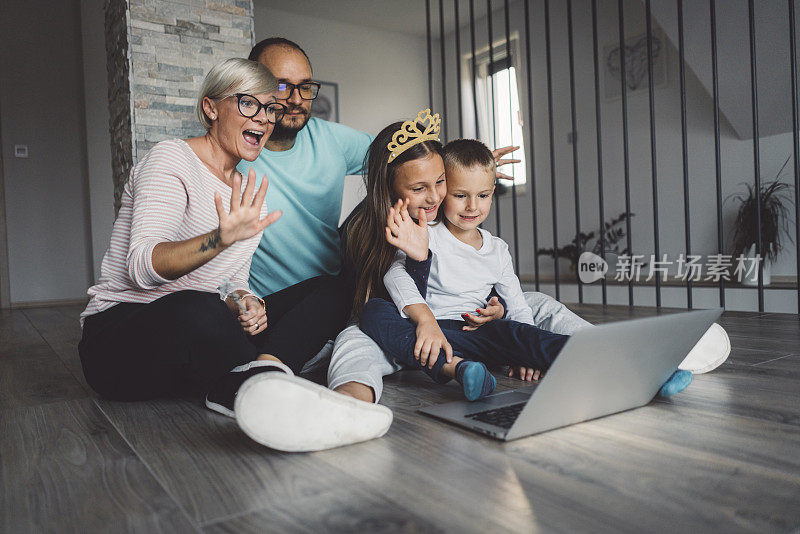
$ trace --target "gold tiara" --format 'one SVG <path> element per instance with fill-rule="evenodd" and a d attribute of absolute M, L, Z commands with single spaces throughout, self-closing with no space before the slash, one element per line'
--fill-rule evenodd
<path fill-rule="evenodd" d="M 399 130 L 393 134 L 392 141 L 386 146 L 391 153 L 387 161 L 390 162 L 405 151 L 415 145 L 425 141 L 431 140 L 440 141 L 438 136 L 440 129 L 440 117 L 438 113 L 433 115 L 430 114 L 430 109 L 425 109 L 417 114 L 415 119 L 404 122 Z M 424 130 L 420 131 L 418 124 L 424 125 Z"/>

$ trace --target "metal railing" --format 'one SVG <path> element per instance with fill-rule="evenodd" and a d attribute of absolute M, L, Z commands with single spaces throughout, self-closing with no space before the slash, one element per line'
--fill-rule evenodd
<path fill-rule="evenodd" d="M 524 17 L 522 25 L 525 43 L 518 58 L 526 73 L 526 94 L 520 94 L 520 101 L 527 102 L 527 191 L 531 198 L 532 220 L 533 272 L 536 289 L 540 290 L 539 233 L 541 229 L 537 215 L 536 162 L 534 150 L 534 105 L 531 20 L 532 12 L 530 0 L 521 0 Z M 687 116 L 686 34 L 683 15 L 687 0 L 675 0 L 679 77 L 682 192 L 685 254 L 692 254 L 692 228 Z M 716 208 L 716 254 L 724 254 L 722 171 L 720 128 L 720 82 L 716 0 L 706 0 L 708 4 L 714 151 L 714 181 Z M 756 27 L 756 6 L 754 0 L 747 0 L 747 10 L 753 150 L 753 182 L 756 201 L 756 234 L 755 253 L 763 258 L 765 252 L 761 229 L 761 153 L 759 131 L 758 57 Z M 654 84 L 653 17 L 650 0 L 642 0 L 645 9 L 649 117 L 650 173 L 652 193 L 653 239 L 654 258 L 661 258 L 660 241 L 658 143 L 656 123 Z M 600 37 L 598 29 L 598 0 L 585 0 L 582 7 L 591 9 L 591 28 L 594 110 L 598 209 L 600 228 L 604 225 L 607 198 L 604 194 L 604 169 L 603 148 L 608 142 L 602 134 L 600 78 Z M 543 0 L 547 117 L 551 221 L 554 253 L 558 242 L 557 180 L 554 132 L 554 92 L 550 0 Z M 619 50 L 619 66 L 622 154 L 622 170 L 626 213 L 631 213 L 631 178 L 625 26 L 626 9 L 623 0 L 616 0 L 616 13 Z M 438 10 L 439 26 L 438 31 L 440 66 L 433 65 L 433 38 L 430 0 L 426 0 L 429 99 L 433 108 L 435 95 L 442 104 L 441 112 L 446 123 L 448 90 L 447 73 L 453 67 L 447 65 L 446 48 L 448 44 L 445 22 L 450 16 L 443 0 L 439 0 Z M 800 201 L 800 140 L 798 112 L 798 86 L 796 0 L 787 0 L 790 54 L 786 65 L 791 77 L 792 148 L 794 188 L 792 196 L 796 223 Z M 479 104 L 477 100 L 476 49 L 476 0 L 452 0 L 455 40 L 457 90 L 460 86 L 462 72 L 461 27 L 469 27 L 471 79 L 473 89 L 471 106 L 477 131 L 479 120 Z M 578 130 L 576 107 L 575 37 L 573 0 L 566 0 L 569 73 L 570 120 L 573 134 Z M 493 15 L 501 11 L 504 18 L 505 53 L 508 58 L 512 56 L 509 0 L 486 0 L 484 17 L 487 25 L 489 62 L 494 63 Z M 579 170 L 579 140 L 572 138 L 572 157 L 575 229 L 576 240 L 581 235 L 581 174 Z M 515 268 L 520 268 L 517 186 L 510 187 Z M 758 262 L 757 301 L 759 311 L 764 311 L 764 281 L 763 262 Z M 560 298 L 559 254 L 553 253 L 553 275 L 556 298 Z M 458 102 L 458 136 L 464 136 L 461 89 L 456 91 Z M 625 237 L 628 252 L 633 253 L 631 217 L 627 215 Z M 685 281 L 687 308 L 693 308 L 693 284 L 691 278 Z M 657 275 L 654 286 L 656 306 L 662 306 L 662 283 Z M 718 278 L 719 305 L 725 307 L 726 287 L 724 278 Z M 493 76 L 488 76 L 491 115 L 495 109 L 494 100 L 496 92 Z M 800 267 L 800 224 L 795 224 L 796 262 Z M 630 278 L 627 283 L 628 305 L 634 305 L 634 281 Z M 606 252 L 605 233 L 601 230 L 598 237 L 601 256 Z M 607 284 L 604 277 L 601 282 L 603 304 L 608 304 Z M 578 301 L 584 302 L 584 285 L 577 279 Z M 500 209 L 496 209 L 496 233 L 502 234 Z M 460 20 L 464 1 L 468 2 L 468 21 Z M 438 67 L 440 74 L 440 89 L 434 86 L 434 71 Z M 800 284 L 795 284 L 798 310 L 800 311 Z"/>

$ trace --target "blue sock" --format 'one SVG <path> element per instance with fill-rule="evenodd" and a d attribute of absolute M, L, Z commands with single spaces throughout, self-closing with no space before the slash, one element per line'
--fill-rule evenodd
<path fill-rule="evenodd" d="M 463 360 L 457 364 L 455 373 L 457 381 L 462 385 L 463 391 L 467 400 L 472 401 L 482 398 L 492 393 L 496 386 L 496 380 L 483 363 L 469 360 Z"/>
<path fill-rule="evenodd" d="M 669 397 L 682 391 L 688 387 L 693 380 L 693 376 L 690 371 L 682 370 L 676 370 L 662 386 L 658 393 L 659 396 L 664 397 Z"/>

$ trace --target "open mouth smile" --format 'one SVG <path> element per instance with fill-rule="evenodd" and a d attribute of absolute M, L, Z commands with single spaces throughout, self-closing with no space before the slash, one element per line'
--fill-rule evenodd
<path fill-rule="evenodd" d="M 252 146 L 257 147 L 265 133 L 266 132 L 262 131 L 251 129 L 247 129 L 242 134 L 245 141 Z"/>
<path fill-rule="evenodd" d="M 460 218 L 468 222 L 470 222 L 475 221 L 478 217 L 478 215 L 470 216 L 463 215 L 459 215 Z"/>

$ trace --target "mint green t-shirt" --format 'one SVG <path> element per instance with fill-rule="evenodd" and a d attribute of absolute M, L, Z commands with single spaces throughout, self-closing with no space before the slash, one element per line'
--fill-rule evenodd
<path fill-rule="evenodd" d="M 265 148 L 254 162 L 241 161 L 237 168 L 246 179 L 251 166 L 255 170 L 258 185 L 265 174 L 269 180 L 266 202 L 270 211 L 283 210 L 283 215 L 279 220 L 266 228 L 251 263 L 249 284 L 255 294 L 265 296 L 310 278 L 324 274 L 337 274 L 341 268 L 338 228 L 342 202 L 345 175 L 360 174 L 368 147 L 372 140 L 372 136 L 340 124 L 312 118 L 298 134 L 293 147 L 286 151 L 271 151 Z"/>

